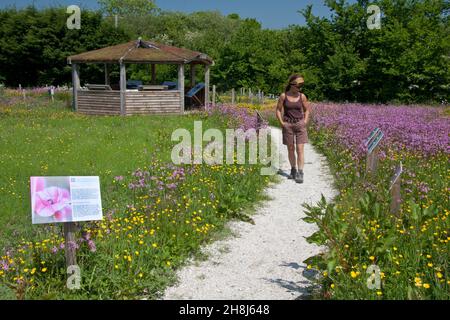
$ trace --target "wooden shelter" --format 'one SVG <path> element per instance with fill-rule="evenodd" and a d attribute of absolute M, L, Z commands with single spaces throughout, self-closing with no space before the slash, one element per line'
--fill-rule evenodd
<path fill-rule="evenodd" d="M 75 110 L 81 113 L 99 115 L 163 114 L 182 114 L 185 110 L 185 65 L 190 65 L 190 88 L 195 87 L 195 77 L 197 65 L 203 65 L 205 69 L 204 93 L 200 100 L 207 105 L 209 101 L 210 66 L 214 63 L 212 59 L 205 54 L 183 48 L 175 47 L 139 39 L 139 40 L 91 51 L 68 57 L 68 62 L 72 67 L 73 95 L 73 105 Z M 86 90 L 80 87 L 80 78 L 79 65 L 84 63 L 104 64 L 105 76 L 105 85 L 88 85 Z M 141 85 L 133 89 L 127 88 L 127 81 L 126 68 L 127 64 L 151 64 L 152 85 Z M 165 85 L 155 85 L 156 64 L 173 64 L 178 66 L 178 81 L 175 89 L 171 89 Z M 120 84 L 114 89 L 110 82 L 109 71 L 112 64 L 120 64 Z"/>

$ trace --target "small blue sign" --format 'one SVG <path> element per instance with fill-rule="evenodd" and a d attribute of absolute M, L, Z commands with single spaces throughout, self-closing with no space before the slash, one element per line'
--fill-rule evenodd
<path fill-rule="evenodd" d="M 373 130 L 370 135 L 366 140 L 364 144 L 365 146 L 366 147 L 367 147 L 373 138 L 377 135 L 380 130 L 381 129 L 377 128 Z"/>
<path fill-rule="evenodd" d="M 372 153 L 373 151 L 378 145 L 381 141 L 384 136 L 384 133 L 380 130 L 372 140 L 368 146 L 368 154 Z"/>

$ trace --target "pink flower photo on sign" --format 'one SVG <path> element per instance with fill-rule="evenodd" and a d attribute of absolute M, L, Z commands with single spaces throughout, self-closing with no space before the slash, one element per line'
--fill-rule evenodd
<path fill-rule="evenodd" d="M 68 222 L 72 221 L 72 211 L 70 191 L 70 184 L 69 177 L 30 177 L 31 191 L 32 213 L 32 221 L 37 224 L 42 223 L 64 222 Z"/>

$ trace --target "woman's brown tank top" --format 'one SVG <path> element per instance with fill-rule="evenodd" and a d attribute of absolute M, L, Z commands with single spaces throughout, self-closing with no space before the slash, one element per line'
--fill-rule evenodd
<path fill-rule="evenodd" d="M 291 122 L 291 123 L 296 122 L 304 118 L 304 113 L 302 99 L 301 94 L 298 102 L 292 102 L 288 101 L 287 97 L 285 97 L 284 102 L 284 121 Z"/>

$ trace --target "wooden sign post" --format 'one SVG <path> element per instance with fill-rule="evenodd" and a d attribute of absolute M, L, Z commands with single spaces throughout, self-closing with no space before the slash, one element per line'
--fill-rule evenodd
<path fill-rule="evenodd" d="M 369 173 L 375 173 L 377 169 L 378 165 L 378 158 L 379 144 L 384 136 L 384 133 L 378 128 L 376 128 L 371 134 L 367 140 L 366 139 L 365 146 L 367 147 L 367 151 L 366 172 Z"/>
<path fill-rule="evenodd" d="M 396 215 L 399 213 L 401 205 L 401 175 L 403 171 L 402 165 L 401 161 L 400 164 L 397 168 L 395 174 L 392 179 L 391 182 L 389 190 L 391 194 L 391 197 L 390 212 Z"/>
<path fill-rule="evenodd" d="M 76 252 L 76 224 L 73 222 L 65 222 L 67 223 L 63 223 L 65 240 L 65 248 L 66 266 L 68 267 L 77 265 Z"/>

